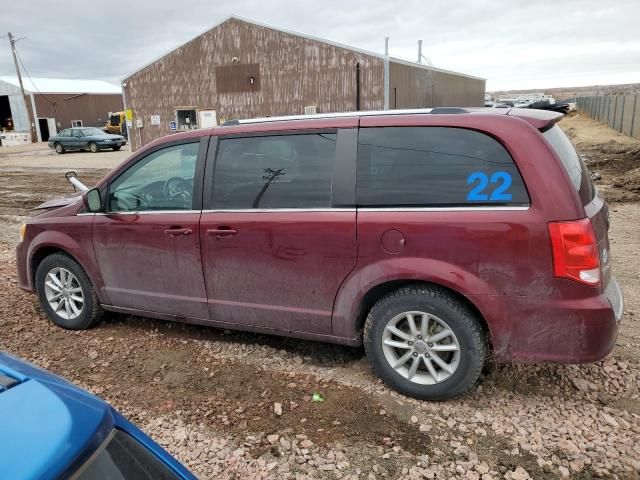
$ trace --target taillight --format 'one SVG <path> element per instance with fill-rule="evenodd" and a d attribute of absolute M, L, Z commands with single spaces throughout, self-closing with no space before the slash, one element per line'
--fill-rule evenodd
<path fill-rule="evenodd" d="M 563 222 L 550 222 L 548 225 L 552 248 L 554 272 L 554 277 L 567 278 L 589 285 L 594 286 L 600 284 L 600 267 L 599 252 L 596 239 L 592 225 L 589 218 L 579 220 Z"/>

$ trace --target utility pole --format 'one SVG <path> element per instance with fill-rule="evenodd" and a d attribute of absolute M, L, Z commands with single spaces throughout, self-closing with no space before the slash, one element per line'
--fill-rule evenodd
<path fill-rule="evenodd" d="M 31 142 L 33 143 L 37 142 L 37 137 L 35 129 L 35 121 L 32 110 L 30 100 L 25 92 L 22 79 L 20 70 L 17 58 L 15 45 L 16 41 L 17 41 L 10 31 L 8 32 L 8 36 L 19 83 L 22 94 L 25 104 L 30 135 L 31 135 Z M 15 120 L 14 125 L 15 127 Z"/>

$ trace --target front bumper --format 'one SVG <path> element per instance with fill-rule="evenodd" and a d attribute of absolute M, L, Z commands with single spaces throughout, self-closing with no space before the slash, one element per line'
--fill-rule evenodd
<path fill-rule="evenodd" d="M 26 243 L 23 241 L 18 244 L 16 248 L 16 263 L 18 286 L 20 288 L 31 293 L 34 293 L 34 289 L 30 279 L 28 261 L 28 251 Z"/>

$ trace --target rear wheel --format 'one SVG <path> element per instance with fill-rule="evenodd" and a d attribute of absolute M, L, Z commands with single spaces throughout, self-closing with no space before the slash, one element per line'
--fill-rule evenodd
<path fill-rule="evenodd" d="M 54 146 L 55 151 L 59 154 L 61 154 L 65 153 L 65 150 L 62 144 L 58 143 L 55 143 Z"/>
<path fill-rule="evenodd" d="M 103 312 L 93 286 L 88 277 L 80 265 L 70 257 L 61 253 L 56 253 L 45 258 L 39 265 L 36 271 L 35 282 L 36 290 L 42 307 L 52 321 L 63 328 L 76 330 L 89 328 L 95 324 L 101 319 Z"/>
<path fill-rule="evenodd" d="M 94 142 L 90 142 L 89 144 L 89 148 L 92 153 L 94 153 L 98 152 L 99 149 L 96 143 Z"/>
<path fill-rule="evenodd" d="M 364 339 L 367 356 L 373 368 L 386 384 L 403 394 L 423 400 L 445 400 L 469 391 L 476 383 L 482 370 L 487 352 L 486 340 L 479 318 L 468 306 L 446 290 L 437 286 L 415 285 L 397 290 L 384 297 L 376 303 L 369 314 L 365 324 Z"/>

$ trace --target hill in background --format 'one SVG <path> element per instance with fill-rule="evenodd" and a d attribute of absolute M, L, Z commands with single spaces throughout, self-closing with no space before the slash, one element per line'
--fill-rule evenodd
<path fill-rule="evenodd" d="M 634 83 L 630 84 L 608 85 L 599 85 L 580 87 L 567 87 L 539 89 L 511 90 L 489 91 L 488 93 L 494 97 L 507 96 L 519 93 L 526 93 L 543 92 L 552 96 L 557 100 L 567 100 L 577 96 L 594 96 L 620 94 L 635 93 L 640 93 L 640 83 Z"/>

